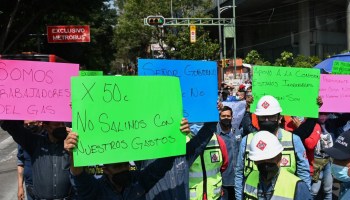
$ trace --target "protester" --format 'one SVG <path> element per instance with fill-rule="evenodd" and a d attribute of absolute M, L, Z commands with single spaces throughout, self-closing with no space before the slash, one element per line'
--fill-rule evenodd
<path fill-rule="evenodd" d="M 301 179 L 281 167 L 283 147 L 277 137 L 269 132 L 265 131 L 260 131 L 254 135 L 249 146 L 249 157 L 256 165 L 259 171 L 252 171 L 248 176 L 244 188 L 244 192 L 243 199 L 256 199 L 260 200 L 281 199 L 308 200 L 312 198 L 305 182 L 301 181 Z"/>
<path fill-rule="evenodd" d="M 219 134 L 214 134 L 204 150 L 199 156 L 193 163 L 190 167 L 189 172 L 189 181 L 190 199 L 220 199 L 222 192 L 222 184 L 223 178 L 221 174 L 227 171 L 228 163 L 229 163 L 228 152 L 225 142 Z M 188 136 L 188 140 L 190 140 L 191 136 Z M 194 136 L 199 133 L 193 133 Z"/>
<path fill-rule="evenodd" d="M 157 186 L 161 181 L 160 185 L 164 190 L 163 195 L 171 197 L 169 198 L 163 198 L 158 196 L 155 198 L 164 199 L 175 199 L 170 196 L 171 194 L 175 197 L 181 196 L 177 199 L 187 199 L 188 195 L 186 192 L 188 192 L 188 169 L 186 163 L 185 156 L 177 156 L 167 158 L 155 159 L 150 163 L 139 171 L 129 171 L 129 163 L 120 163 L 107 165 L 104 170 L 104 174 L 101 178 L 97 178 L 84 172 L 83 168 L 74 167 L 72 164 L 71 169 L 72 176 L 71 180 L 73 185 L 76 189 L 78 198 L 84 199 L 126 199 L 130 200 L 137 199 L 144 199 L 146 198 L 145 194 L 149 194 L 149 190 Z M 199 145 L 203 137 L 209 137 L 208 142 L 214 132 L 211 123 L 205 123 L 203 127 L 199 132 L 197 136 L 187 143 L 191 147 Z M 65 142 L 65 147 L 67 151 L 71 152 L 78 142 L 78 138 L 76 133 L 70 132 Z M 182 132 L 189 133 L 188 123 L 187 120 L 182 120 L 180 129 Z M 170 188 L 164 188 L 168 186 L 162 181 L 167 181 L 170 183 L 182 183 Z M 190 152 L 189 158 L 191 158 L 197 149 L 187 149 L 187 152 Z M 185 176 L 187 170 L 187 178 Z M 183 188 L 187 185 L 187 189 Z M 172 189 L 175 191 L 168 191 Z"/>
<path fill-rule="evenodd" d="M 298 136 L 279 128 L 281 121 L 282 116 L 279 114 L 283 111 L 278 102 L 273 96 L 266 95 L 268 96 L 264 96 L 258 101 L 255 113 L 258 117 L 260 129 L 261 130 L 269 131 L 275 135 L 284 147 L 282 161 L 281 165 L 289 171 L 290 173 L 295 174 L 302 180 L 306 183 L 310 189 L 311 183 L 309 167 L 309 163 L 305 157 L 305 149 L 299 137 Z M 254 164 L 254 162 L 250 160 L 248 155 L 249 151 L 248 147 L 254 135 L 254 132 L 244 137 L 241 142 L 235 170 L 235 191 L 236 199 L 241 199 L 242 195 L 244 179 L 253 171 L 257 171 L 257 167 Z"/>
<path fill-rule="evenodd" d="M 331 172 L 334 178 L 340 181 L 341 183 L 340 187 L 339 200 L 346 200 L 350 199 L 350 169 L 349 171 L 350 165 L 350 131 L 347 131 L 343 133 L 335 140 L 333 147 L 325 149 L 324 151 L 333 158 L 333 162 L 331 166 Z"/>
<path fill-rule="evenodd" d="M 227 150 L 228 154 L 228 165 L 226 169 L 222 174 L 222 185 L 223 193 L 222 200 L 231 200 L 235 198 L 234 191 L 234 167 L 236 163 L 236 159 L 237 157 L 239 144 L 241 140 L 241 135 L 234 135 L 238 131 L 233 130 L 231 122 L 233 113 L 231 108 L 225 105 L 220 112 L 220 121 L 217 125 L 217 129 L 216 133 L 220 135 L 223 139 L 226 145 Z"/>
<path fill-rule="evenodd" d="M 26 195 L 27 200 L 31 200 L 34 199 L 33 188 L 32 173 L 32 169 L 30 155 L 19 145 L 18 144 L 17 159 L 17 163 L 18 185 L 18 193 L 17 195 L 19 200 L 24 200 Z M 42 131 L 42 122 L 38 121 L 30 120 L 25 120 L 24 123 L 24 127 L 29 130 L 34 134 L 40 135 Z M 23 185 L 25 185 L 25 190 L 23 186 Z M 26 194 L 25 196 L 25 192 L 26 190 Z"/>
<path fill-rule="evenodd" d="M 191 139 L 186 145 L 186 155 L 180 156 L 176 156 L 171 168 L 165 174 L 151 189 L 147 192 L 146 197 L 147 200 L 182 199 L 189 199 L 189 168 L 200 154 L 202 153 L 207 145 L 211 139 L 216 129 L 216 122 L 211 122 L 209 123 L 205 123 L 196 136 Z M 144 169 L 155 161 L 154 159 L 152 160 L 146 160 L 142 161 L 141 166 L 141 170 Z M 219 109 L 221 106 L 219 103 Z"/>
<path fill-rule="evenodd" d="M 35 199 L 70 199 L 73 191 L 69 179 L 69 155 L 64 149 L 63 142 L 67 134 L 66 128 L 63 122 L 47 122 L 43 123 L 43 129 L 46 136 L 35 135 L 31 133 L 33 132 L 23 126 L 23 121 L 7 120 L 9 121 L 3 121 L 1 125 L 2 129 L 8 132 L 13 138 L 30 156 L 32 166 L 33 188 Z"/>

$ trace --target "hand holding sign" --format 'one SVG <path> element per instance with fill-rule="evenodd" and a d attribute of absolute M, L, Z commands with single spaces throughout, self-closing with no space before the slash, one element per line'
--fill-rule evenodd
<path fill-rule="evenodd" d="M 74 77 L 72 81 L 73 119 L 73 130 L 77 132 L 79 136 L 79 140 L 78 145 L 74 152 L 74 162 L 75 166 L 81 166 L 110 163 L 123 162 L 133 160 L 140 160 L 185 154 L 185 135 L 180 132 L 179 126 L 182 116 L 182 107 L 180 85 L 178 78 L 172 77 Z M 142 84 L 142 90 L 139 89 Z"/>

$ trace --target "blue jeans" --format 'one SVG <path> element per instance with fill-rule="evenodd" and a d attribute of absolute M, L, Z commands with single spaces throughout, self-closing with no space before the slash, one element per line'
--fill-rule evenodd
<path fill-rule="evenodd" d="M 328 162 L 320 173 L 319 180 L 316 182 L 312 182 L 311 191 L 311 193 L 314 199 L 317 195 L 320 189 L 321 185 L 322 184 L 323 184 L 324 200 L 331 200 L 332 198 L 332 191 L 333 179 L 331 173 L 331 164 L 332 163 Z"/>

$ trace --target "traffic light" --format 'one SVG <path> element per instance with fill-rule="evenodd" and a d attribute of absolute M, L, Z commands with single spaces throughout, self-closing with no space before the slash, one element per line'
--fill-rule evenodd
<path fill-rule="evenodd" d="M 230 60 L 229 59 L 225 59 L 225 62 L 224 67 L 229 67 L 230 65 Z"/>
<path fill-rule="evenodd" d="M 165 22 L 165 18 L 162 16 L 148 16 L 147 19 L 147 24 L 151 26 L 163 26 Z"/>

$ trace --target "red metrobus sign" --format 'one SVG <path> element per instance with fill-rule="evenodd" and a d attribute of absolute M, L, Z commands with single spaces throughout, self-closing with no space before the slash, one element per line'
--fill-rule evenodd
<path fill-rule="evenodd" d="M 87 25 L 81 25 L 83 26 L 75 25 L 70 25 L 66 26 L 47 26 L 47 31 L 48 43 L 71 43 L 86 42 L 90 42 L 90 27 Z"/>

